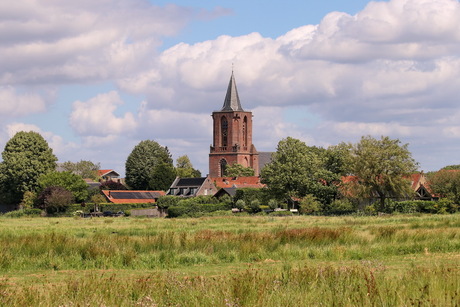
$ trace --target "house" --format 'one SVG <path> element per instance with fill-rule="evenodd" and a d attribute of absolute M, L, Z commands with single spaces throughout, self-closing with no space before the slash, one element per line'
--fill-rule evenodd
<path fill-rule="evenodd" d="M 169 195 L 185 197 L 191 197 L 203 195 L 214 195 L 217 191 L 217 189 L 213 182 L 209 176 L 205 177 L 191 178 L 183 178 L 177 177 L 174 181 L 166 194 Z"/>
<path fill-rule="evenodd" d="M 104 170 L 98 170 L 97 172 L 97 176 L 101 178 L 102 178 L 103 181 L 109 181 L 111 180 L 120 182 L 120 178 L 119 180 L 120 174 L 115 171 L 111 169 L 106 169 Z"/>
<path fill-rule="evenodd" d="M 159 197 L 166 195 L 164 191 L 142 191 L 134 190 L 136 191 L 126 190 L 102 190 L 103 194 L 104 194 L 108 201 L 116 204 L 125 203 L 155 203 Z"/>

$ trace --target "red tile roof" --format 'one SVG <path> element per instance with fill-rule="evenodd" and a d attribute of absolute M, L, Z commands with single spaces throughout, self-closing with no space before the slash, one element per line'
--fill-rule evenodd
<path fill-rule="evenodd" d="M 266 187 L 266 185 L 261 183 L 260 181 L 260 177 L 255 176 L 252 176 L 248 177 L 214 177 L 210 179 L 215 183 L 215 185 L 219 188 L 228 188 L 232 187 L 241 188 L 261 188 Z"/>

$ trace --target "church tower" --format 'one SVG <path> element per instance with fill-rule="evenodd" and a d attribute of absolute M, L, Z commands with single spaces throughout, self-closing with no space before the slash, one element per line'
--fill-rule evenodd
<path fill-rule="evenodd" d="M 255 176 L 259 176 L 259 155 L 255 147 L 252 143 L 252 112 L 244 111 L 241 105 L 236 85 L 234 76 L 232 72 L 222 110 L 212 112 L 213 124 L 213 143 L 210 148 L 209 161 L 209 175 L 212 177 L 222 177 L 226 176 L 225 170 L 227 165 L 232 165 L 236 163 L 243 165 L 245 167 L 249 167 L 254 168 Z"/>

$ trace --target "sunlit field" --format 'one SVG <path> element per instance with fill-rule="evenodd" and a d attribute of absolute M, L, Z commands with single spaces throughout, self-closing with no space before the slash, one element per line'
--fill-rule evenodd
<path fill-rule="evenodd" d="M 290 306 L 460 306 L 460 214 L 448 215 L 390 215 L 378 217 L 323 217 L 301 216 L 289 217 L 243 216 L 210 217 L 191 219 L 93 218 L 0 218 L 0 267 L 2 274 L 0 285 L 0 305 L 6 306 Z"/>

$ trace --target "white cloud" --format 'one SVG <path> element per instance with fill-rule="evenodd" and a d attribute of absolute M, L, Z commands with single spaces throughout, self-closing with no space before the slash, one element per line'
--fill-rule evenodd
<path fill-rule="evenodd" d="M 150 63 L 156 49 L 161 43 L 161 36 L 175 35 L 197 12 L 172 5 L 162 7 L 154 6 L 143 0 L 93 1 L 23 1 L 4 1 L 0 3 L 0 37 L 2 43 L 0 47 L 0 58 L 9 60 L 1 63 L 0 84 L 41 84 L 49 82 L 69 82 L 112 79 L 121 76 L 125 76 L 142 69 L 145 64 Z"/>
<path fill-rule="evenodd" d="M 33 113 L 42 112 L 46 110 L 46 103 L 42 97 L 38 94 L 32 93 L 18 93 L 13 87 L 9 86 L 0 87 L 0 116 L 14 117 L 27 115 Z"/>
<path fill-rule="evenodd" d="M 77 101 L 73 103 L 73 110 L 69 120 L 71 125 L 81 136 L 96 136 L 104 138 L 108 136 L 122 134 L 128 134 L 135 130 L 137 126 L 137 121 L 131 112 L 127 112 L 121 117 L 117 117 L 114 113 L 118 107 L 124 104 L 116 90 L 111 92 L 97 95 L 97 96 L 85 102 Z"/>

